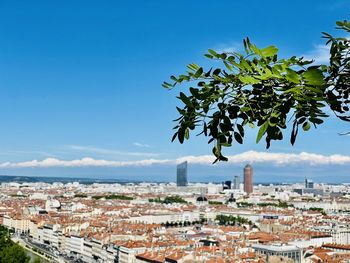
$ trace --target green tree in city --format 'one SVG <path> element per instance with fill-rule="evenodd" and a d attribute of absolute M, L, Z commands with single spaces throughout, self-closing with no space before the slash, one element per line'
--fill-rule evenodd
<path fill-rule="evenodd" d="M 23 263 L 30 262 L 30 257 L 28 256 L 27 255 L 24 249 L 17 244 L 12 242 L 13 244 L 10 245 L 0 252 L 0 262 L 5 263 Z"/>
<path fill-rule="evenodd" d="M 237 217 L 230 215 L 217 215 L 215 219 L 217 222 L 218 220 L 219 225 L 230 225 L 232 226 L 238 224 L 238 225 L 247 224 L 251 225 L 252 223 L 252 222 L 245 218 L 238 216 Z"/>
<path fill-rule="evenodd" d="M 180 115 L 174 128 L 175 132 L 172 140 L 178 139 L 181 144 L 190 137 L 191 132 L 197 130 L 198 135 L 203 135 L 208 138 L 208 143 L 213 143 L 213 153 L 218 161 L 227 161 L 222 152 L 223 147 L 230 147 L 235 143 L 242 144 L 247 127 L 253 128 L 258 127 L 256 142 L 264 138 L 268 149 L 272 140 L 283 140 L 287 127 L 291 130 L 290 141 L 293 146 L 300 130 L 309 131 L 312 126 L 317 127 L 329 116 L 328 109 L 332 112 L 341 120 L 350 121 L 349 111 L 350 73 L 350 39 L 343 37 L 334 37 L 327 33 L 323 33 L 326 43 L 330 47 L 329 64 L 325 65 L 320 65 L 300 57 L 279 58 L 278 48 L 274 46 L 259 48 L 247 38 L 243 41 L 244 53 L 232 52 L 217 52 L 210 49 L 205 56 L 212 61 L 212 68 L 206 69 L 194 63 L 188 65 L 187 73 L 177 76 L 171 76 L 171 82 L 164 82 L 163 86 L 168 89 L 173 89 L 177 84 L 189 83 L 189 92 L 180 92 L 178 98 L 184 106 L 176 108 Z M 337 29 L 350 34 L 350 23 L 346 21 L 337 21 Z"/>
<path fill-rule="evenodd" d="M 30 257 L 28 256 L 27 255 L 25 249 L 24 249 L 19 245 L 11 240 L 8 229 L 0 224 L 0 263 L 26 263 L 30 261 Z"/>
<path fill-rule="evenodd" d="M 169 196 L 165 197 L 165 200 L 164 198 L 163 203 L 167 204 L 174 203 L 186 203 L 188 202 L 181 197 L 177 195 L 174 196 Z"/>

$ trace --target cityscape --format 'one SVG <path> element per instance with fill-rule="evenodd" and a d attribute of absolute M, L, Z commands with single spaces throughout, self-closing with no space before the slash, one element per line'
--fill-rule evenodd
<path fill-rule="evenodd" d="M 350 263 L 350 0 L 317 1 L 239 0 L 191 0 L 164 1 L 160 0 L 98 1 L 90 0 L 30 1 L 0 1 L 0 137 L 0 263 Z"/>
<path fill-rule="evenodd" d="M 314 182 L 307 178 L 302 182 L 285 185 L 254 185 L 254 168 L 249 163 L 243 167 L 241 175 L 234 175 L 231 180 L 220 183 L 191 183 L 187 161 L 176 165 L 176 183 L 91 183 L 87 184 L 76 182 L 61 183 L 25 182 L 20 183 L 8 182 L 1 184 L 0 207 L 0 223 L 11 231 L 14 240 L 42 258 L 43 262 L 119 262 L 123 263 L 138 262 L 243 262 L 303 262 L 318 262 L 323 259 L 332 262 L 345 262 L 350 259 L 350 184 L 332 185 Z"/>

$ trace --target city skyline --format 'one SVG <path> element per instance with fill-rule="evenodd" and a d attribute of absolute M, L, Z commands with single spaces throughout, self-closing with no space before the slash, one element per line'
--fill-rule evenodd
<path fill-rule="evenodd" d="M 149 262 L 180 263 L 187 259 L 194 263 L 209 260 L 222 261 L 235 258 L 235 262 L 242 263 L 248 261 L 270 263 L 274 255 L 279 262 L 292 262 L 299 263 L 318 262 L 320 258 L 329 258 L 328 262 L 341 258 L 344 263 L 350 259 L 349 247 L 350 233 L 349 219 L 350 199 L 350 185 L 309 184 L 309 179 L 305 177 L 305 183 L 282 185 L 257 185 L 254 189 L 254 193 L 248 194 L 241 189 L 231 189 L 222 184 L 190 184 L 186 187 L 179 187 L 173 184 L 138 183 L 134 184 L 104 183 L 83 184 L 76 182 L 49 183 L 40 181 L 19 183 L 11 182 L 1 183 L 1 209 L 0 224 L 2 230 L 11 229 L 11 240 L 51 262 L 116 262 L 121 263 L 136 262 L 145 263 Z M 1 231 L 2 237 L 8 231 Z M 18 254 L 22 248 L 17 247 Z M 160 253 L 164 257 L 160 261 Z"/>
<path fill-rule="evenodd" d="M 70 169 L 69 174 L 62 168 L 42 168 L 37 170 L 15 169 L 9 169 L 1 173 L 2 175 L 21 176 L 40 176 L 88 178 L 96 178 L 115 179 L 137 181 L 163 181 L 176 182 L 174 175 L 175 164 L 171 165 L 141 166 L 136 169 L 130 171 L 127 166 L 123 168 L 118 173 L 114 173 L 112 169 L 106 172 L 101 171 L 98 167 L 88 167 L 77 169 Z M 320 168 L 315 166 L 307 167 L 294 166 L 292 170 L 288 170 L 288 167 L 278 167 L 253 164 L 257 172 L 256 181 L 260 183 L 274 183 L 272 182 L 286 183 L 304 181 L 305 175 L 309 178 L 317 182 L 338 183 L 349 183 L 348 176 L 348 170 L 345 165 L 341 171 L 337 166 L 337 176 L 334 176 L 334 166 L 329 166 L 329 173 L 325 175 L 319 175 Z M 239 164 L 232 166 L 227 164 L 223 167 L 213 165 L 209 166 L 197 165 L 191 164 L 191 182 L 219 182 L 229 180 L 235 175 L 240 174 L 244 165 Z M 81 173 L 81 169 L 85 169 L 85 173 Z"/>

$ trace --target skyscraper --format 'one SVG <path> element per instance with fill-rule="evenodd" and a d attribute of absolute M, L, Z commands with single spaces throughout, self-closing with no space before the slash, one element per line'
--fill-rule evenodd
<path fill-rule="evenodd" d="M 233 189 L 240 189 L 240 177 L 238 176 L 234 176 L 234 185 Z"/>
<path fill-rule="evenodd" d="M 187 161 L 184 162 L 177 165 L 177 186 L 187 186 L 188 183 L 187 178 Z"/>
<path fill-rule="evenodd" d="M 244 191 L 248 194 L 252 193 L 253 191 L 253 169 L 251 165 L 249 164 L 247 164 L 244 168 L 243 175 L 244 173 Z"/>
<path fill-rule="evenodd" d="M 312 180 L 305 178 L 305 188 L 313 189 L 314 187 L 314 182 Z"/>

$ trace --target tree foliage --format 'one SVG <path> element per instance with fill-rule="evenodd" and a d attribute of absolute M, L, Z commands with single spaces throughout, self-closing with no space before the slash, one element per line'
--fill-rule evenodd
<path fill-rule="evenodd" d="M 107 200 L 133 200 L 133 197 L 122 195 L 110 194 L 112 195 L 98 195 L 92 196 L 92 198 L 98 200 L 103 198 Z"/>
<path fill-rule="evenodd" d="M 219 225 L 229 225 L 233 226 L 239 224 L 237 225 L 247 224 L 252 225 L 252 222 L 249 220 L 245 218 L 239 216 L 225 215 L 221 215 L 221 214 L 216 216 L 215 220 L 217 220 Z"/>
<path fill-rule="evenodd" d="M 163 200 L 159 198 L 151 199 L 149 199 L 149 202 L 161 203 L 165 204 L 180 203 L 184 204 L 189 203 L 180 196 L 176 195 L 173 196 L 166 196 Z"/>
<path fill-rule="evenodd" d="M 12 241 L 8 233 L 8 229 L 3 226 L 0 226 L 0 263 L 26 263 L 30 261 L 30 257 L 28 256 L 27 255 L 25 250 L 19 245 Z"/>
<path fill-rule="evenodd" d="M 273 207 L 283 208 L 294 207 L 294 205 L 290 204 L 288 204 L 288 203 L 284 201 L 278 200 L 278 203 L 274 203 L 266 202 L 258 203 L 257 206 L 264 207 L 272 206 Z"/>
<path fill-rule="evenodd" d="M 322 34 L 330 48 L 330 59 L 328 65 L 317 65 L 313 62 L 300 57 L 279 58 L 278 48 L 274 46 L 259 48 L 247 38 L 243 41 L 244 47 L 244 53 L 232 52 L 219 53 L 210 49 L 205 56 L 210 60 L 221 63 L 221 66 L 206 69 L 194 63 L 188 65 L 187 73 L 177 76 L 171 76 L 171 82 L 164 82 L 163 86 L 169 90 L 180 84 L 190 82 L 189 92 L 180 92 L 178 98 L 182 103 L 183 107 L 177 107 L 180 116 L 176 120 L 175 133 L 172 140 L 178 139 L 180 143 L 184 142 L 197 127 L 201 130 L 199 134 L 208 137 L 208 143 L 214 143 L 212 151 L 216 158 L 215 162 L 228 159 L 222 154 L 222 147 L 231 147 L 233 143 L 243 143 L 246 128 L 258 127 L 256 142 L 264 138 L 268 149 L 272 140 L 283 140 L 287 127 L 291 126 L 290 143 L 294 144 L 298 134 L 299 130 L 309 131 L 312 126 L 316 127 L 324 122 L 328 115 L 326 109 L 330 108 L 339 119 L 350 122 L 350 118 L 347 114 L 349 110 L 350 60 L 350 40 L 343 37 L 334 37 L 326 32 Z M 348 33 L 350 32 L 350 23 L 346 21 L 338 21 L 337 28 Z"/>

